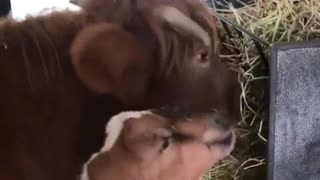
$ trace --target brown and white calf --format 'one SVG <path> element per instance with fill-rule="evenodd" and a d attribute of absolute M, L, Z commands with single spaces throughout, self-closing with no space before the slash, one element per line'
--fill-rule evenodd
<path fill-rule="evenodd" d="M 89 160 L 83 167 L 80 180 L 167 180 L 200 180 L 205 173 L 216 163 L 230 154 L 234 147 L 236 138 L 233 129 L 219 112 L 213 111 L 196 110 L 189 107 L 173 106 L 168 106 L 158 109 L 154 109 L 143 111 L 135 111 L 123 112 L 112 117 L 106 127 L 106 137 L 104 145 L 98 153 L 93 154 Z"/>

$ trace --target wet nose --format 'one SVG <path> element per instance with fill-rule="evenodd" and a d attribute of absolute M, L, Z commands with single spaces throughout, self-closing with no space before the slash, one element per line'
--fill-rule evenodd
<path fill-rule="evenodd" d="M 224 115 L 221 113 L 216 113 L 210 118 L 209 119 L 211 127 L 216 128 L 222 129 L 223 130 L 227 130 L 231 127 L 231 123 L 229 119 Z"/>

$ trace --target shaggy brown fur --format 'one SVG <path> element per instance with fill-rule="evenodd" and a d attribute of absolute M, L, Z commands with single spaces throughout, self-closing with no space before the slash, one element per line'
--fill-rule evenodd
<path fill-rule="evenodd" d="M 219 54 L 219 44 L 216 20 L 208 12 L 207 8 L 201 4 L 196 0 L 188 0 L 184 1 L 178 0 L 148 0 L 150 1 L 139 0 L 129 1 L 131 0 L 111 1 L 92 0 L 85 3 L 83 8 L 87 10 L 90 21 L 97 22 L 105 21 L 119 24 L 136 36 L 141 41 L 145 43 L 147 47 L 152 47 L 152 52 L 159 55 L 162 65 L 162 71 L 178 70 L 185 63 L 180 61 L 188 60 L 191 55 L 195 54 L 198 47 L 196 47 L 195 39 L 187 37 L 183 34 L 176 33 L 172 28 L 168 27 L 160 18 L 155 16 L 152 11 L 155 8 L 160 5 L 169 5 L 177 8 L 191 18 L 206 30 L 210 35 L 213 46 L 212 47 L 214 58 L 216 61 Z M 142 29 L 141 27 L 146 27 Z"/>
<path fill-rule="evenodd" d="M 39 17 L 29 18 L 21 23 L 8 19 L 0 21 L 0 129 L 0 158 L 2 162 L 0 166 L 0 179 L 61 180 L 71 180 L 79 173 L 81 165 L 94 152 L 99 148 L 102 142 L 105 122 L 110 116 L 127 109 L 139 109 L 168 104 L 194 104 L 214 108 L 225 113 L 235 120 L 238 115 L 238 88 L 235 77 L 219 60 L 217 32 L 215 21 L 207 10 L 196 0 L 88 0 L 83 12 L 61 12 Z M 213 49 L 207 49 L 199 40 L 176 31 L 151 13 L 153 8 L 160 4 L 164 4 L 176 7 L 204 28 L 210 35 Z M 98 34 L 90 35 L 90 31 Z"/>

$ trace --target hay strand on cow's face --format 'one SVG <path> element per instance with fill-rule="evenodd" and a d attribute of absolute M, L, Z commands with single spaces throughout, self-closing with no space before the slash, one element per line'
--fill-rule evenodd
<path fill-rule="evenodd" d="M 241 53 L 225 54 L 220 55 L 228 58 L 228 63 L 232 69 L 238 71 L 239 75 L 239 81 L 242 87 L 241 102 L 240 106 L 241 110 L 241 119 L 238 124 L 238 142 L 232 156 L 222 161 L 212 169 L 204 178 L 206 180 L 238 180 L 242 179 L 249 180 L 262 179 L 266 179 L 267 130 L 268 128 L 267 115 L 268 85 L 268 77 L 265 65 L 260 57 L 252 41 L 245 34 L 243 39 L 239 39 L 237 33 L 234 33 L 234 38 L 228 38 L 225 32 L 223 45 L 229 49 L 236 50 Z M 271 43 L 276 42 L 282 42 L 308 40 L 320 38 L 320 0 L 289 0 L 285 1 L 273 0 L 256 0 L 256 4 L 237 9 L 231 7 L 227 10 L 216 10 L 219 14 L 240 25 L 245 29 L 253 33 L 259 37 Z M 264 51 L 268 58 L 270 48 L 266 48 Z"/>

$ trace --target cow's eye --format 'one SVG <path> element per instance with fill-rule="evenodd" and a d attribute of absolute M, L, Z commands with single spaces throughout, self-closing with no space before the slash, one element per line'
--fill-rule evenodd
<path fill-rule="evenodd" d="M 207 62 L 208 60 L 208 52 L 202 52 L 201 54 L 200 52 L 200 57 L 202 62 Z"/>
<path fill-rule="evenodd" d="M 197 62 L 201 64 L 205 64 L 209 62 L 209 57 L 208 53 L 209 54 L 207 50 L 202 50 L 200 51 L 199 51 L 196 57 Z"/>

